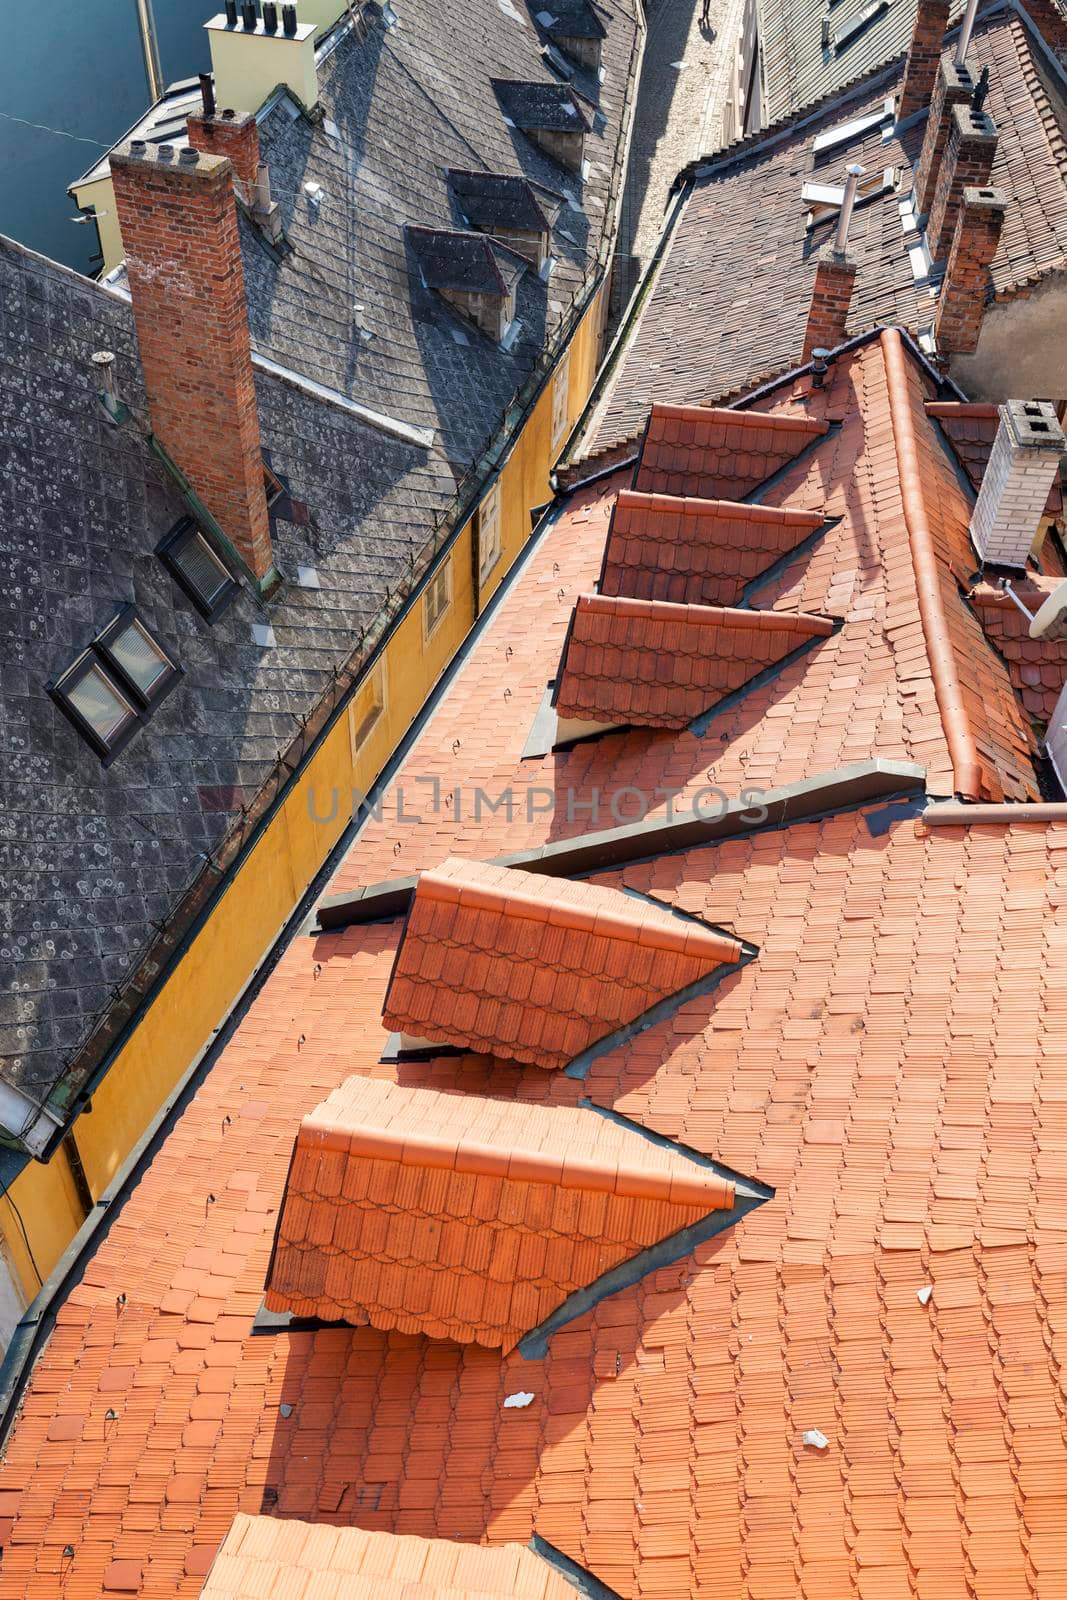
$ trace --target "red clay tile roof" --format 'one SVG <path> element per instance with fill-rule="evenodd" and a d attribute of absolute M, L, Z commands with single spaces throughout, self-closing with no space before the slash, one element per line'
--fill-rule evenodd
<path fill-rule="evenodd" d="M 613 508 L 599 584 L 600 593 L 689 604 L 732 606 L 742 598 L 745 587 L 824 524 L 819 512 L 792 511 L 770 506 L 741 504 L 731 500 L 710 500 L 620 490 Z"/>
<path fill-rule="evenodd" d="M 705 1167 L 587 1109 L 541 1107 L 352 1078 L 301 1124 L 288 1177 L 267 1291 L 267 1306 L 275 1311 L 509 1350 L 573 1294 L 646 1248 L 734 1202 L 733 1186 Z"/>
<path fill-rule="evenodd" d="M 999 408 L 994 404 L 963 402 L 926 401 L 926 413 L 938 422 L 950 441 L 955 453 L 977 493 L 989 459 L 999 424 Z M 1045 514 L 1056 518 L 1062 512 L 1063 502 L 1061 485 L 1057 481 L 1050 491 Z"/>
<path fill-rule="evenodd" d="M 195 1600 L 217 1547 L 241 1511 L 498 1547 L 542 1537 L 627 1600 L 823 1600 L 1046 1600 L 1062 1586 L 1063 1330 L 1067 1320 L 1067 1217 L 1062 1158 L 1067 1077 L 1067 824 L 1016 822 L 927 829 L 907 806 L 880 804 L 635 864 L 599 878 L 746 934 L 760 956 L 593 1061 L 586 1081 L 475 1056 L 382 1064 L 381 1010 L 399 938 L 395 921 L 294 938 L 86 1252 L 77 1284 L 59 1298 L 0 1464 L 3 1590 L 22 1600 L 99 1600 L 112 1561 L 143 1567 L 142 1600 Z M 700 736 L 631 731 L 525 763 L 522 748 L 560 654 L 574 599 L 596 581 L 616 481 L 589 486 L 546 525 L 421 732 L 332 884 L 339 890 L 422 869 L 456 852 L 486 857 L 613 824 L 579 808 L 624 786 L 678 792 L 676 811 L 713 777 L 728 795 L 874 757 L 922 762 L 940 794 L 952 776 L 920 620 L 879 340 L 836 362 L 828 400 L 842 426 L 776 484 L 773 502 L 841 519 L 762 591 L 758 603 L 840 615 L 844 626 L 807 662 L 747 696 Z M 735 1226 L 609 1297 L 552 1336 L 541 1359 L 363 1327 L 253 1334 L 294 1139 L 303 1117 L 353 1074 L 556 1107 L 589 1099 L 776 1191 Z M 973 618 L 975 633 L 959 635 L 963 676 L 996 669 L 993 703 L 1022 717 L 1004 670 Z M 925 465 L 939 502 L 938 540 L 967 540 L 960 502 Z M 519 796 L 513 815 L 471 807 L 473 787 Z M 921 459 L 945 450 L 919 404 L 914 430 Z M 556 812 L 522 803 L 526 785 L 555 790 Z M 502 1405 L 519 1389 L 535 1396 L 523 1410 Z M 811 1427 L 828 1438 L 824 1452 L 802 1442 Z M 440 804 L 416 777 L 440 779 Z"/>
<path fill-rule="evenodd" d="M 337 1528 L 300 1521 L 238 1514 L 222 1545 L 202 1593 L 204 1600 L 573 1600 L 577 1591 L 546 1562 L 522 1545 L 512 1544 L 491 1548 L 355 1528 Z"/>
<path fill-rule="evenodd" d="M 1029 622 L 1008 595 L 995 585 L 980 582 L 971 590 L 969 598 L 987 635 L 1006 662 L 1014 686 L 1029 716 L 1042 725 L 1050 720 L 1067 676 L 1067 639 L 1029 638 Z M 1057 577 L 1042 579 L 1029 575 L 1012 582 L 1013 591 L 1033 614 L 1064 579 Z"/>
<path fill-rule="evenodd" d="M 558 718 L 602 724 L 681 729 L 718 702 L 806 644 L 833 634 L 833 622 L 828 618 L 795 613 L 725 608 L 598 595 L 579 595 L 554 696 Z"/>
<path fill-rule="evenodd" d="M 669 236 L 653 292 L 643 302 L 634 336 L 614 368 L 584 452 L 587 457 L 633 435 L 653 403 L 710 405 L 791 367 L 800 358 L 819 246 L 829 238 L 832 222 L 808 232 L 801 190 L 805 182 L 841 183 L 846 162 L 860 162 L 871 172 L 899 168 L 903 185 L 855 209 L 849 233 L 849 254 L 859 266 L 846 328 L 850 336 L 889 323 L 920 331 L 931 321 L 929 287 L 913 279 L 898 206 L 907 195 L 925 130 L 924 121 L 883 141 L 881 124 L 827 156 L 815 154 L 815 136 L 877 112 L 899 88 L 901 79 L 883 78 L 845 103 L 838 101 L 794 131 L 774 129 L 703 163 Z M 1021 18 L 1008 9 L 976 24 L 968 59 L 991 73 L 986 109 L 999 131 L 991 181 L 1012 196 L 991 270 L 996 296 L 1006 298 L 1052 272 L 1067 270 L 1067 158 L 1061 126 L 1067 126 L 1067 106 Z M 817 42 L 819 19 L 813 12 L 811 25 Z"/>
<path fill-rule="evenodd" d="M 485 1052 L 551 1069 L 563 1067 L 595 1043 L 634 1020 L 661 1001 L 740 958 L 741 944 L 696 923 L 682 921 L 664 909 L 584 883 L 554 880 L 531 873 L 452 858 L 421 876 L 408 914 L 383 1013 L 386 1025 L 407 1035 Z"/>
<path fill-rule="evenodd" d="M 707 407 L 656 404 L 650 409 L 634 483 L 638 492 L 737 500 L 754 490 L 828 430 L 825 422 L 803 415 L 788 416 L 756 411 L 743 412 Z"/>

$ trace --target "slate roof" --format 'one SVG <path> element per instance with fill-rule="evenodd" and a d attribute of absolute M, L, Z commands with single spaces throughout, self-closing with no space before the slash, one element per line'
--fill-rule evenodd
<path fill-rule="evenodd" d="M 493 1549 L 356 1528 L 333 1529 L 316 1524 L 239 1514 L 223 1542 L 202 1592 L 203 1600 L 260 1600 L 268 1594 L 279 1600 L 295 1600 L 304 1593 L 343 1594 L 345 1600 L 574 1600 L 577 1591 L 541 1558 L 521 1545 L 504 1545 Z"/>
<path fill-rule="evenodd" d="M 834 627 L 828 618 L 600 595 L 578 596 L 553 699 L 559 717 L 592 723 L 681 729 L 736 690 L 801 647 L 828 636 Z"/>
<path fill-rule="evenodd" d="M 0 1470 L 5 1582 L 29 1600 L 66 1592 L 98 1596 L 111 1561 L 137 1561 L 143 1596 L 192 1595 L 238 1513 L 495 1548 L 538 1539 L 620 1596 L 703 1597 L 1049 1596 L 1062 1569 L 1061 1329 L 1067 1310 L 1067 1203 L 1063 1180 L 1067 822 L 1006 806 L 977 824 L 937 825 L 912 794 L 834 807 L 832 773 L 848 762 L 883 762 L 882 779 L 952 792 L 948 730 L 981 732 L 1000 714 L 1016 747 L 1027 745 L 1025 715 L 978 626 L 956 632 L 957 589 L 941 605 L 980 696 L 942 709 L 917 589 L 924 545 L 907 528 L 920 500 L 943 552 L 965 552 L 969 498 L 923 405 L 934 389 L 894 332 L 839 358 L 821 401 L 790 377 L 764 406 L 822 408 L 836 430 L 777 481 L 770 503 L 823 512 L 831 526 L 767 581 L 760 604 L 843 616 L 817 667 L 760 685 L 701 735 L 628 732 L 530 764 L 522 754 L 565 634 L 572 598 L 594 582 L 621 473 L 575 492 L 546 526 L 401 766 L 380 820 L 370 820 L 334 880 L 339 891 L 426 869 L 456 853 L 479 860 L 612 826 L 592 814 L 593 794 L 643 787 L 661 820 L 707 788 L 709 765 L 725 793 L 822 775 L 828 812 L 762 825 L 594 870 L 595 887 L 639 894 L 744 937 L 757 957 L 592 1061 L 585 1080 L 470 1055 L 385 1063 L 380 1015 L 401 931 L 395 917 L 296 937 L 97 1237 L 30 1374 Z M 253 1334 L 293 1143 L 302 1118 L 353 1075 L 533 1107 L 599 1109 L 758 1185 L 760 1202 L 677 1260 L 614 1287 L 527 1356 L 371 1328 L 302 1327 Z M 472 810 L 470 789 L 552 788 L 558 809 Z M 895 454 L 901 430 L 913 436 L 916 473 L 903 488 Z M 440 803 L 413 778 L 440 778 Z"/>
<path fill-rule="evenodd" d="M 746 586 L 824 525 L 818 512 L 791 511 L 776 507 L 619 490 L 612 513 L 599 583 L 601 593 L 698 605 L 734 606 L 743 598 Z"/>
<path fill-rule="evenodd" d="M 671 996 L 740 958 L 741 945 L 723 934 L 674 918 L 660 907 L 628 900 L 584 884 L 560 883 L 522 871 L 453 860 L 421 876 L 407 919 L 383 1014 L 386 1024 L 404 1034 L 466 1049 L 479 1049 L 548 1069 L 560 1069 L 601 1040 Z"/>
<path fill-rule="evenodd" d="M 471 225 L 491 231 L 495 228 L 522 229 L 532 231 L 550 231 L 558 218 L 563 199 L 551 191 L 517 176 L 451 169 L 448 173 L 448 181 L 462 215 Z"/>
<path fill-rule="evenodd" d="M 670 233 L 654 294 L 648 297 L 601 397 L 582 453 L 594 454 L 637 436 L 651 403 L 707 405 L 787 369 L 800 358 L 814 277 L 816 252 L 830 237 L 832 221 L 806 232 L 807 205 L 799 198 L 804 182 L 839 183 L 846 163 L 859 162 L 871 171 L 899 170 L 900 186 L 856 207 L 849 234 L 849 253 L 859 266 L 847 324 L 849 335 L 886 323 L 921 331 L 932 323 L 934 302 L 930 286 L 914 277 L 901 226 L 900 203 L 910 194 L 912 169 L 921 149 L 925 121 L 883 140 L 879 126 L 818 158 L 812 147 L 817 134 L 877 112 L 900 85 L 898 68 L 805 118 L 803 126 L 770 131 L 701 165 Z M 1067 159 L 1062 128 L 1067 126 L 1067 95 L 1018 14 L 1009 10 L 978 23 L 972 41 L 973 60 L 992 74 L 986 107 L 1000 132 L 991 181 L 1013 197 L 991 270 L 995 291 L 1002 299 L 1067 266 Z"/>
<path fill-rule="evenodd" d="M 608 33 L 596 7 L 588 0 L 546 0 L 545 12 L 537 16 L 547 13 L 553 20 L 544 25 L 549 33 L 565 37 L 603 39 Z"/>
<path fill-rule="evenodd" d="M 266 1305 L 272 1311 L 509 1350 L 580 1290 L 659 1241 L 734 1203 L 734 1185 L 690 1158 L 652 1144 L 639 1132 L 582 1108 L 525 1106 L 514 1101 L 404 1087 L 357 1077 L 346 1082 L 300 1126 L 287 1179 L 267 1282 Z"/>
<path fill-rule="evenodd" d="M 526 262 L 487 237 L 467 232 L 410 228 L 405 230 L 426 287 L 501 297 L 507 296 L 526 268 Z"/>
<path fill-rule="evenodd" d="M 439 454 L 401 443 L 266 375 L 257 377 L 264 446 L 296 497 L 312 508 L 313 524 L 274 518 L 276 562 L 289 582 L 267 610 L 247 590 L 209 627 L 177 587 L 153 550 L 187 508 L 135 426 L 109 427 L 96 398 L 87 356 L 96 349 L 113 349 L 121 395 L 143 416 L 144 404 L 130 309 L 112 293 L 0 239 L 0 412 L 3 416 L 2 541 L 9 578 L 2 614 L 3 722 L 6 754 L 0 1052 L 3 1073 L 32 1094 L 46 1093 L 135 967 L 156 923 L 165 922 L 246 803 L 250 805 L 309 710 L 383 604 L 385 588 L 425 541 L 426 506 L 448 497 L 454 479 Z M 45 684 L 72 662 L 123 603 L 131 600 L 185 675 L 119 759 L 106 770 L 48 697 Z M 255 644 L 252 625 L 270 621 L 275 648 Z M 296 587 L 299 566 L 318 572 L 319 589 Z M 355 458 L 365 470 L 351 477 L 343 464 Z"/>
<path fill-rule="evenodd" d="M 589 130 L 590 121 L 578 98 L 568 86 L 554 83 L 495 80 L 494 87 L 504 113 L 518 129 L 572 133 Z"/>
<path fill-rule="evenodd" d="M 605 79 L 595 89 L 599 113 L 586 136 L 587 179 L 569 174 L 505 121 L 491 79 L 527 79 L 552 99 L 559 89 L 541 57 L 541 39 L 524 6 L 443 0 L 440 4 L 406 3 L 393 32 L 375 21 L 363 42 L 345 31 L 318 68 L 323 122 L 310 124 L 284 96 L 259 124 L 261 150 L 293 249 L 279 264 L 266 253 L 250 226 L 244 229 L 244 261 L 253 345 L 260 353 L 391 417 L 434 430 L 458 477 L 485 451 L 512 401 L 605 257 L 620 185 L 626 101 L 638 30 L 630 0 L 617 5 L 604 51 Z M 405 227 L 455 228 L 456 220 L 447 175 L 449 169 L 482 169 L 532 181 L 564 195 L 565 205 L 551 236 L 556 266 L 549 284 L 529 272 L 518 285 L 516 314 L 522 333 L 509 349 L 470 335 L 463 318 L 422 285 L 405 245 Z M 304 185 L 319 183 L 323 198 L 309 203 Z"/>
<path fill-rule="evenodd" d="M 430 448 L 407 443 L 260 371 L 256 374 L 264 448 L 312 520 L 274 520 L 276 559 L 290 582 L 266 610 L 245 593 L 213 627 L 203 624 L 152 552 L 185 507 L 134 429 L 109 430 L 87 380 L 90 352 L 114 349 L 121 393 L 145 412 L 129 308 L 115 296 L 5 242 L 0 243 L 4 546 L 16 584 L 2 609 L 3 725 L 14 769 L 6 781 L 0 1071 L 36 1097 L 55 1086 L 62 1111 L 151 981 L 144 951 L 187 893 L 203 894 L 205 857 L 236 847 L 241 809 L 276 772 L 283 752 L 391 597 L 404 589 L 437 524 L 478 481 L 472 466 L 491 443 L 551 337 L 567 325 L 575 295 L 593 279 L 612 232 L 626 96 L 638 29 L 626 0 L 614 8 L 587 181 L 561 183 L 558 167 L 505 127 L 488 73 L 545 73 L 534 25 L 512 6 L 404 5 L 401 27 L 389 34 L 375 18 L 361 44 L 343 27 L 320 65 L 324 120 L 313 124 L 283 95 L 260 123 L 261 146 L 293 249 L 278 263 L 246 221 L 241 229 L 254 350 L 388 418 L 434 432 Z M 454 226 L 445 168 L 476 165 L 564 188 L 571 200 L 551 240 L 556 267 L 549 285 L 524 272 L 517 294 L 522 333 L 508 351 L 467 331 L 463 320 L 422 284 L 405 248 L 405 225 Z M 45 695 L 44 688 L 129 597 L 186 671 L 178 688 L 106 773 Z M 272 624 L 275 649 L 253 643 L 252 624 Z M 295 586 L 299 566 L 318 571 L 319 589 Z M 69 1078 L 65 1066 L 92 1034 L 93 1048 Z M 316 206 L 302 187 L 316 181 L 324 193 Z"/>

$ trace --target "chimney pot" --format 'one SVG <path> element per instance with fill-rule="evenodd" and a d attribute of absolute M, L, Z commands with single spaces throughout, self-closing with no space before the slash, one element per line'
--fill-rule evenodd
<path fill-rule="evenodd" d="M 283 32 L 289 36 L 295 35 L 297 30 L 297 13 L 295 4 L 283 4 L 282 11 Z"/>
<path fill-rule="evenodd" d="M 161 143 L 157 148 L 157 154 L 160 161 L 168 162 L 173 158 L 174 152 L 174 147 L 168 143 Z"/>
<path fill-rule="evenodd" d="M 139 139 L 135 139 L 130 141 L 130 149 L 132 154 L 136 156 L 143 155 L 147 148 L 146 141 Z"/>
<path fill-rule="evenodd" d="M 264 32 L 271 34 L 276 33 L 278 28 L 278 14 L 276 0 L 263 0 L 262 13 Z"/>
<path fill-rule="evenodd" d="M 241 13 L 243 26 L 246 31 L 255 32 L 257 25 L 257 17 L 254 0 L 242 0 Z"/>
<path fill-rule="evenodd" d="M 812 387 L 816 389 L 823 389 L 831 352 L 825 347 L 817 346 L 811 351 L 812 381 Z"/>
<path fill-rule="evenodd" d="M 228 27 L 236 27 L 238 18 L 237 0 L 225 0 L 225 14 Z"/>
<path fill-rule="evenodd" d="M 115 357 L 113 352 L 106 350 L 101 350 L 92 354 L 91 361 L 96 368 L 103 389 L 110 393 L 115 393 L 115 382 L 114 367 Z"/>
<path fill-rule="evenodd" d="M 1047 402 L 1010 400 L 1000 407 L 999 426 L 971 520 L 971 535 L 982 563 L 1023 569 L 1042 530 L 1048 494 L 1058 472 L 1067 444 L 1053 406 Z"/>
<path fill-rule="evenodd" d="M 194 166 L 198 164 L 199 158 L 199 153 L 193 146 L 187 146 L 182 148 L 179 154 L 179 161 L 184 164 Z"/>
<path fill-rule="evenodd" d="M 208 118 L 213 117 L 216 111 L 213 83 L 210 73 L 203 72 L 198 75 L 204 116 Z"/>

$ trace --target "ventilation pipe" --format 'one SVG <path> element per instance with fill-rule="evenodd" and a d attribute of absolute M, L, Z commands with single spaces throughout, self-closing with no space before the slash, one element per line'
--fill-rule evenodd
<path fill-rule="evenodd" d="M 860 163 L 853 163 L 846 168 L 846 179 L 833 246 L 834 252 L 843 256 L 846 252 L 849 229 L 860 179 L 866 174 L 866 170 Z"/>
<path fill-rule="evenodd" d="M 969 48 L 978 7 L 978 0 L 968 0 L 957 41 L 955 53 L 953 58 L 956 69 L 960 70 L 964 67 L 967 52 Z"/>

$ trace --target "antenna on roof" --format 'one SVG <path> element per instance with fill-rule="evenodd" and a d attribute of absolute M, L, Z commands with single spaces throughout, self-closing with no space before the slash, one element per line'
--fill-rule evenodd
<path fill-rule="evenodd" d="M 833 246 L 834 252 L 841 255 L 845 254 L 852 212 L 860 179 L 865 175 L 866 170 L 860 163 L 853 163 L 846 168 L 846 179 Z"/>
<path fill-rule="evenodd" d="M 954 57 L 954 64 L 958 70 L 965 66 L 965 58 L 970 45 L 979 0 L 968 0 L 967 6 L 961 25 Z"/>

